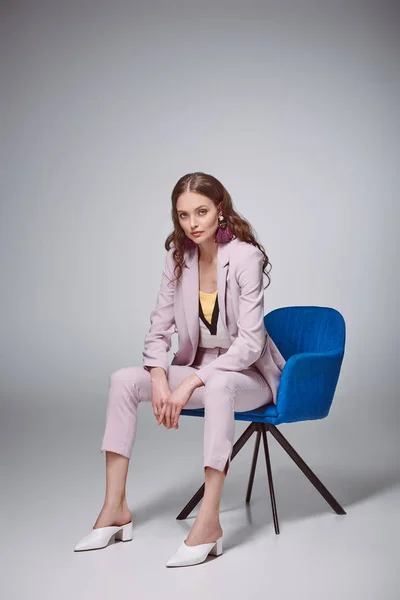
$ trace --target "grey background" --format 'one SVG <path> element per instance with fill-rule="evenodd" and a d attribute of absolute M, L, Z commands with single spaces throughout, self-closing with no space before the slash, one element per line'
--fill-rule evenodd
<path fill-rule="evenodd" d="M 236 598 L 237 582 L 249 584 L 248 575 L 233 566 L 264 564 L 248 589 L 249 596 L 268 584 L 275 597 L 318 598 L 394 598 L 398 580 L 394 560 L 399 529 L 394 497 L 399 478 L 398 412 L 399 382 L 398 203 L 399 10 L 396 3 L 372 1 L 268 2 L 69 1 L 2 2 L 1 19 L 2 188 L 0 221 L 1 285 L 1 444 L 3 549 L 12 566 L 23 571 L 25 584 L 9 569 L 8 598 L 26 597 L 27 590 L 39 590 L 42 597 L 106 597 L 128 589 L 175 598 L 226 592 Z M 150 405 L 140 407 L 137 438 L 130 466 L 128 494 L 139 539 L 84 556 L 71 553 L 74 542 L 92 527 L 104 497 L 104 457 L 100 454 L 110 373 L 123 366 L 139 363 L 158 289 L 164 257 L 164 240 L 171 230 L 170 193 L 179 176 L 198 169 L 213 174 L 229 189 L 236 209 L 251 222 L 272 263 L 272 282 L 265 294 L 265 312 L 286 305 L 329 305 L 341 311 L 347 323 L 346 355 L 331 412 L 325 420 L 280 426 L 282 431 L 349 513 L 338 518 L 278 446 L 270 442 L 282 535 L 273 532 L 264 463 L 259 462 L 253 495 L 254 515 L 250 521 L 244 501 L 253 443 L 249 443 L 235 459 L 223 491 L 221 520 L 231 553 L 194 569 L 167 570 L 163 563 L 191 526 L 174 519 L 202 481 L 202 420 L 181 417 L 179 431 L 158 428 Z M 237 422 L 237 438 L 246 426 Z M 338 578 L 327 588 L 333 570 Z"/>

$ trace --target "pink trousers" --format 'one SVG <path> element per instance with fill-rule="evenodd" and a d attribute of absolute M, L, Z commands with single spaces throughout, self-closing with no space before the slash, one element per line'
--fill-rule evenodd
<path fill-rule="evenodd" d="M 253 367 L 237 372 L 216 372 L 205 384 L 194 391 L 184 408 L 204 408 L 204 442 L 203 447 L 204 465 L 228 473 L 233 446 L 235 429 L 234 411 L 247 411 L 273 402 L 271 391 L 263 376 Z M 137 418 L 137 408 L 140 402 L 151 402 L 151 374 L 142 366 L 132 366 L 119 369 L 111 374 L 107 408 L 105 430 L 100 451 L 111 451 L 130 458 L 136 436 Z M 167 381 L 172 392 L 180 382 L 201 367 L 215 359 L 218 355 L 227 352 L 222 348 L 204 349 L 198 348 L 194 363 L 190 366 L 170 365 Z M 178 423 L 180 428 L 185 417 L 180 415 Z"/>

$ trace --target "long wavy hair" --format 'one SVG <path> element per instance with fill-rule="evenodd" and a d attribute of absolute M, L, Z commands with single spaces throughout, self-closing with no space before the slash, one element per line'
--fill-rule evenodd
<path fill-rule="evenodd" d="M 216 206 L 220 205 L 220 209 L 230 229 L 236 238 L 256 246 L 264 254 L 263 271 L 268 279 L 268 283 L 264 289 L 270 285 L 270 278 L 269 273 L 272 268 L 271 264 L 263 246 L 257 241 L 251 226 L 249 222 L 244 218 L 234 209 L 231 197 L 226 189 L 219 180 L 211 175 L 201 172 L 193 172 L 185 175 L 179 179 L 173 189 L 171 197 L 172 204 L 171 213 L 174 229 L 172 233 L 168 236 L 165 242 L 165 249 L 169 251 L 173 244 L 175 249 L 173 255 L 175 263 L 174 272 L 177 280 L 181 277 L 183 271 L 185 243 L 186 235 L 179 223 L 179 219 L 177 209 L 177 202 L 180 195 L 185 192 L 191 192 L 200 194 L 210 199 Z"/>

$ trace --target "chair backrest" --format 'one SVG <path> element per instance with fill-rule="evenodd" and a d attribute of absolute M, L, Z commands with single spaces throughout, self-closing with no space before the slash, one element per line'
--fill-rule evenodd
<path fill-rule="evenodd" d="M 289 306 L 276 309 L 265 315 L 264 322 L 267 331 L 279 349 L 286 361 L 293 355 L 306 352 L 331 352 L 344 353 L 346 331 L 344 319 L 340 312 L 330 307 L 310 306 Z"/>
<path fill-rule="evenodd" d="M 346 327 L 343 316 L 336 310 L 330 307 L 308 306 L 293 306 L 275 309 L 264 317 L 265 328 L 286 360 L 282 374 L 278 392 L 276 408 L 278 416 L 274 423 L 324 418 L 329 413 L 339 376 L 344 352 Z"/>

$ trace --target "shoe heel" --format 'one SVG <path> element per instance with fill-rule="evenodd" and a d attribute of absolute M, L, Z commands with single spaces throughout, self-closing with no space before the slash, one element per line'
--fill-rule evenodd
<path fill-rule="evenodd" d="M 115 535 L 115 540 L 127 541 L 131 541 L 133 537 L 132 532 L 133 526 L 132 522 L 131 522 L 127 524 L 121 527 L 121 528 Z"/>
<path fill-rule="evenodd" d="M 218 539 L 213 547 L 209 553 L 209 554 L 217 556 L 221 555 L 223 551 L 222 537 Z"/>

